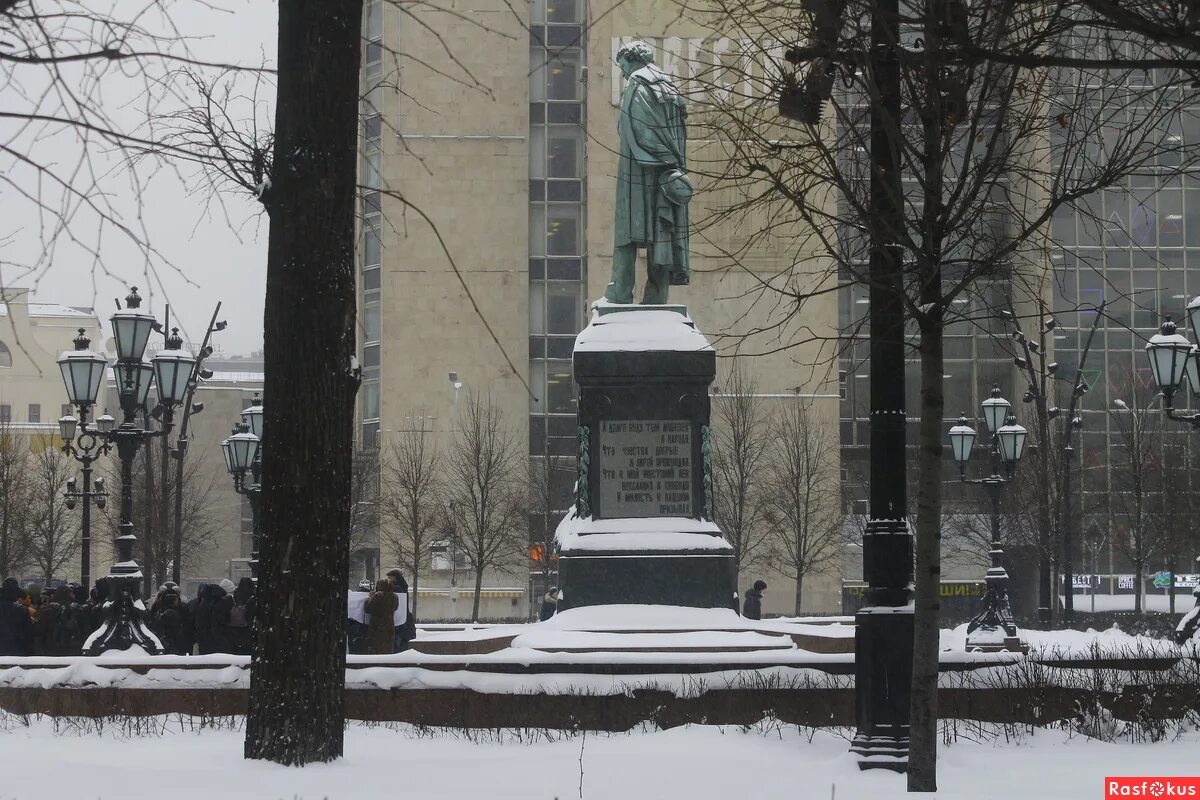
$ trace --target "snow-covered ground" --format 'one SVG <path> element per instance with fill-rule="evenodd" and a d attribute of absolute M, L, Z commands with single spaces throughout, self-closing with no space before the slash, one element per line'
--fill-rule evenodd
<path fill-rule="evenodd" d="M 7 798 L 63 797 L 97 799 L 241 800 L 400 797 L 422 800 L 544 800 L 578 798 L 589 800 L 727 800 L 740 797 L 869 800 L 905 797 L 903 776 L 882 772 L 860 773 L 843 736 L 829 731 L 800 732 L 793 728 L 776 729 L 697 726 L 629 734 L 573 736 L 551 741 L 468 741 L 460 736 L 440 734 L 417 736 L 411 728 L 350 726 L 343 760 L 299 769 L 243 760 L 241 730 L 181 730 L 177 718 L 159 718 L 162 734 L 128 737 L 111 726 L 102 734 L 82 732 L 40 718 L 26 728 L 10 717 L 0 719 L 0 749 L 4 763 L 0 794 Z M 1179 740 L 1151 745 L 1111 744 L 1045 729 L 1015 743 L 961 741 L 940 747 L 938 799 L 1021 798 L 1025 800 L 1103 797 L 1102 779 L 1107 775 L 1194 775 L 1200 735 L 1193 732 Z"/>
<path fill-rule="evenodd" d="M 1043 631 L 1031 629 L 1019 629 L 1019 636 L 1030 645 L 1030 654 L 1035 656 L 1078 657 L 1098 655 L 1116 657 L 1133 655 L 1148 656 L 1154 655 L 1171 656 L 1180 654 L 1180 648 L 1171 641 L 1148 636 L 1128 634 L 1117 626 L 1099 631 L 1092 629 L 1086 631 L 1066 630 Z M 967 627 L 965 623 L 953 629 L 942 629 L 940 641 L 943 650 L 960 651 L 965 649 Z"/>

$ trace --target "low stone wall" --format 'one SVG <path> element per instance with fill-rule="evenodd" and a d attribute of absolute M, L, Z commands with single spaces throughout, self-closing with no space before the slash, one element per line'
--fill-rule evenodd
<path fill-rule="evenodd" d="M 519 728 L 621 732 L 645 723 L 666 729 L 685 724 L 751 725 L 765 719 L 812 727 L 844 727 L 854 725 L 854 692 L 853 688 L 765 689 L 744 688 L 706 691 L 694 697 L 680 697 L 668 691 L 640 690 L 618 695 L 489 694 L 463 689 L 385 690 L 347 690 L 345 698 L 347 719 L 404 722 L 423 726 L 484 729 Z M 1195 687 L 1130 687 L 1120 693 L 1092 693 L 1077 689 L 1046 686 L 1035 691 L 1018 688 L 943 688 L 939 693 L 939 715 L 944 719 L 1039 725 L 1077 717 L 1081 708 L 1104 707 L 1118 720 L 1133 721 L 1151 713 L 1161 718 L 1179 718 L 1189 711 L 1200 714 Z M 12 714 L 94 718 L 172 714 L 206 717 L 242 715 L 247 709 L 248 689 L 56 689 L 0 688 L 0 709 Z"/>

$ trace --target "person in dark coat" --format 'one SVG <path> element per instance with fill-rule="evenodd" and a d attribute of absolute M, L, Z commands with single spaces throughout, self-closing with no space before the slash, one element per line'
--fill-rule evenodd
<path fill-rule="evenodd" d="M 39 655 L 56 656 L 78 655 L 82 642 L 78 635 L 78 621 L 72 611 L 73 594 L 68 587 L 64 586 L 54 590 L 49 599 L 42 603 L 37 612 L 34 621 L 34 635 L 35 653 Z"/>
<path fill-rule="evenodd" d="M 546 621 L 556 613 L 559 596 L 559 589 L 556 587 L 551 587 L 549 591 L 544 596 L 539 613 L 539 621 Z"/>
<path fill-rule="evenodd" d="M 756 580 L 752 589 L 746 591 L 745 596 L 742 613 L 743 616 L 749 619 L 760 620 L 762 616 L 762 601 L 767 585 L 763 580 Z"/>
<path fill-rule="evenodd" d="M 197 587 L 197 591 L 195 596 L 183 604 L 184 620 L 189 647 L 189 655 L 199 644 L 199 638 L 197 618 L 198 608 L 202 598 L 207 596 L 209 584 L 203 583 Z"/>
<path fill-rule="evenodd" d="M 376 589 L 367 600 L 363 610 L 369 615 L 367 638 L 367 653 L 374 655 L 390 654 L 394 652 L 395 630 L 393 622 L 395 613 L 399 607 L 399 600 L 391 582 L 385 578 L 377 582 Z"/>
<path fill-rule="evenodd" d="M 15 578 L 6 578 L 0 586 L 0 656 L 27 656 L 32 654 L 33 646 L 33 624 L 27 610 L 19 601 L 23 594 Z"/>
<path fill-rule="evenodd" d="M 34 636 L 34 654 L 45 656 L 59 656 L 55 643 L 58 633 L 59 618 L 63 610 L 62 605 L 50 599 L 45 602 L 41 602 L 36 609 L 34 616 L 33 632 Z"/>
<path fill-rule="evenodd" d="M 209 584 L 201 588 L 195 614 L 195 635 L 200 654 L 204 655 L 219 652 L 228 652 L 221 650 L 223 643 L 218 641 L 218 634 L 214 618 L 218 603 L 227 595 L 226 591 L 219 584 Z"/>
<path fill-rule="evenodd" d="M 214 620 L 219 632 L 217 637 L 227 644 L 230 649 L 225 652 L 242 655 L 250 655 L 252 643 L 251 634 L 255 610 L 255 588 L 252 578 L 243 577 L 232 594 L 227 594 L 219 601 L 214 612 Z"/>
<path fill-rule="evenodd" d="M 152 615 L 152 625 L 155 632 L 167 653 L 178 655 L 188 655 L 190 648 L 183 622 L 182 605 L 177 589 L 168 587 L 163 590 L 157 604 L 157 609 Z"/>
<path fill-rule="evenodd" d="M 411 612 L 407 612 L 405 622 L 394 628 L 393 652 L 399 653 L 408 649 L 408 642 L 415 637 L 415 625 L 411 617 Z M 406 611 L 408 611 L 409 587 L 400 569 L 392 568 L 387 572 L 386 576 L 397 596 L 398 603 L 405 603 Z"/>

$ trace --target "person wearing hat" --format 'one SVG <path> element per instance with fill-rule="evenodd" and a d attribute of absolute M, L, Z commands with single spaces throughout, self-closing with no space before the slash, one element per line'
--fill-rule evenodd
<path fill-rule="evenodd" d="M 746 619 L 760 620 L 762 615 L 762 601 L 767 585 L 762 579 L 754 581 L 753 588 L 746 591 L 742 614 Z"/>
<path fill-rule="evenodd" d="M 654 64 L 654 50 L 647 42 L 636 41 L 619 48 L 615 58 L 626 80 L 622 94 L 618 121 L 619 155 L 616 194 L 612 277 L 604 296 L 610 303 L 633 303 L 636 261 L 639 248 L 647 250 L 647 273 L 642 304 L 667 304 L 670 285 L 688 285 L 690 278 L 688 248 L 688 205 L 694 189 L 686 174 L 686 110 L 683 98 L 669 76 Z"/>
<path fill-rule="evenodd" d="M 559 591 L 558 587 L 550 587 L 549 591 L 545 594 L 543 600 L 539 613 L 539 621 L 544 621 L 548 620 L 556 613 L 559 600 Z"/>

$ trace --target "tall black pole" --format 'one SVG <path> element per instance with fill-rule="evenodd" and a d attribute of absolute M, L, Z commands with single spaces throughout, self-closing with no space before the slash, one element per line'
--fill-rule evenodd
<path fill-rule="evenodd" d="M 79 406 L 80 435 L 74 436 L 75 422 L 68 416 L 60 420 L 60 425 L 70 420 L 72 424 L 66 429 L 60 427 L 60 433 L 63 437 L 62 451 L 76 460 L 81 465 L 82 485 L 80 492 L 75 490 L 73 480 L 68 482 L 67 490 L 64 494 L 68 508 L 73 509 L 76 502 L 82 499 L 80 583 L 87 590 L 91 590 L 91 506 L 94 500 L 99 508 L 104 508 L 107 496 L 102 479 L 92 482 L 93 464 L 110 451 L 107 438 L 92 432 L 88 429 L 89 406 Z"/>
<path fill-rule="evenodd" d="M 900 72 L 898 67 L 899 29 L 899 0 L 876 0 L 873 5 L 871 43 L 871 161 L 870 208 L 872 217 L 869 270 L 870 374 L 870 516 L 863 539 L 863 568 L 868 603 L 856 614 L 856 731 L 851 750 L 860 756 L 860 766 L 902 769 L 907 765 L 909 726 L 909 695 L 912 677 L 913 617 L 911 598 L 913 540 L 907 521 L 905 374 L 903 255 L 899 243 L 904 226 L 903 195 L 898 142 L 902 121 Z"/>
<path fill-rule="evenodd" d="M 91 517 L 92 485 L 91 481 L 92 469 L 91 460 L 84 460 L 82 468 L 82 492 L 83 498 L 81 544 L 82 549 L 81 558 L 81 583 L 85 591 L 90 591 L 91 587 Z"/>

